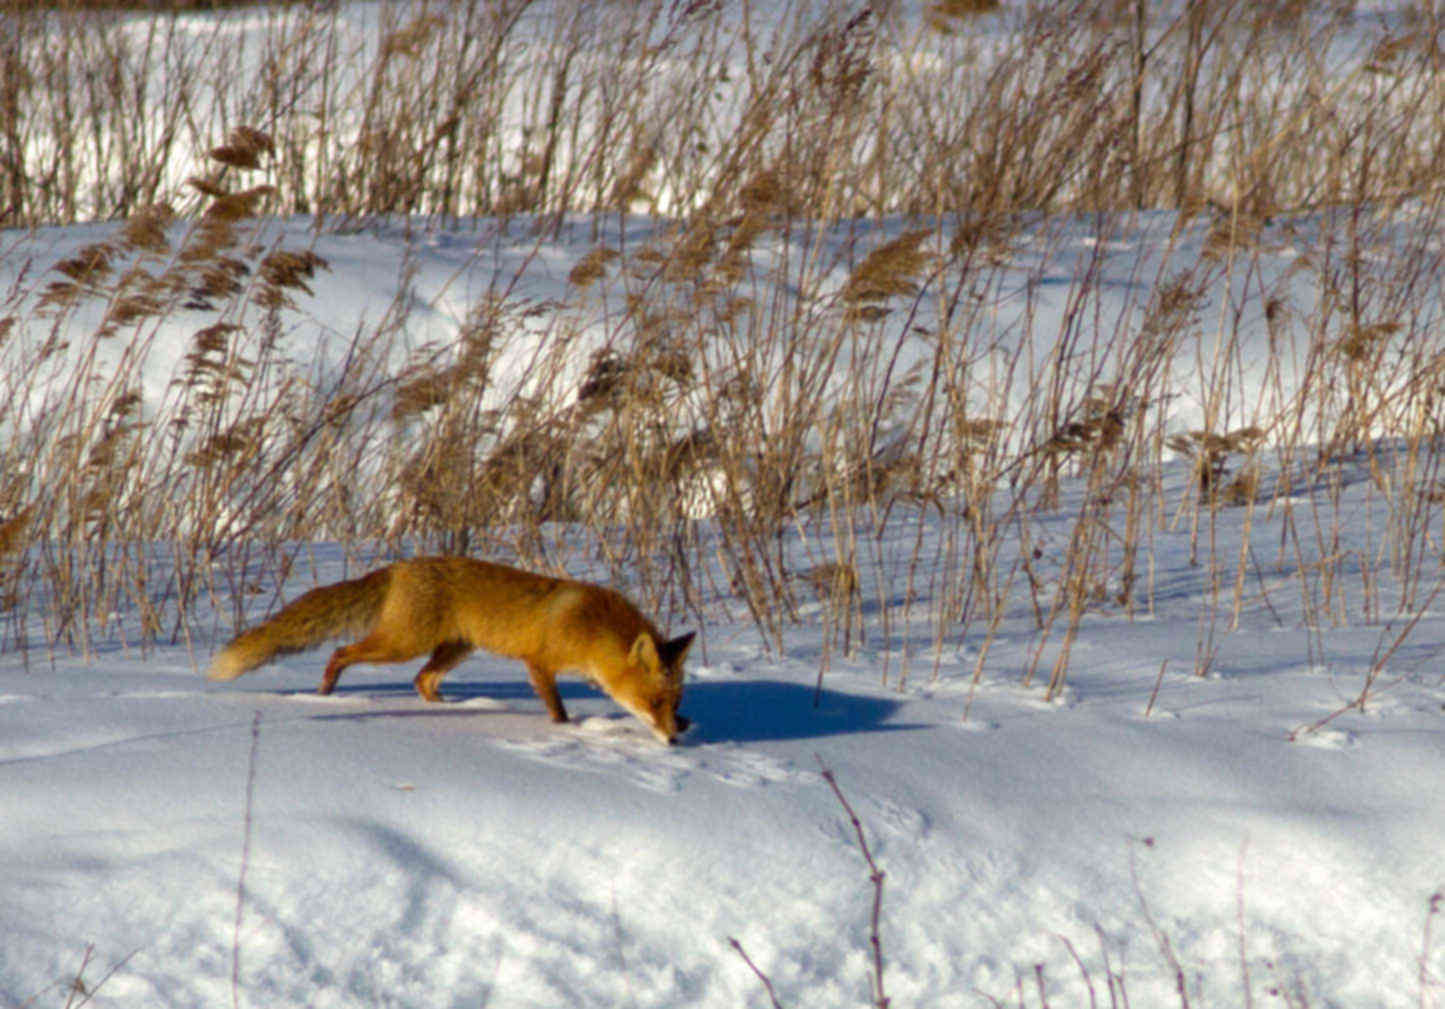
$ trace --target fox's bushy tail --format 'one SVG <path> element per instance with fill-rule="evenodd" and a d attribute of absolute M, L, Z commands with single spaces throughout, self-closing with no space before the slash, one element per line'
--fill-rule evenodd
<path fill-rule="evenodd" d="M 264 622 L 241 633 L 214 656 L 207 673 L 210 680 L 231 680 L 277 656 L 307 649 L 332 638 L 363 635 L 374 621 L 380 609 L 390 581 L 390 569 L 384 568 L 356 579 L 316 588 L 300 596 Z"/>

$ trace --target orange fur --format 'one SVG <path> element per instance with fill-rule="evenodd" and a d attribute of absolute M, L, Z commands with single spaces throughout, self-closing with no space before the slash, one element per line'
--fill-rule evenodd
<path fill-rule="evenodd" d="M 280 654 L 306 649 L 333 637 L 356 636 L 360 639 L 335 651 L 327 665 L 318 692 L 330 694 L 343 670 L 355 662 L 390 663 L 431 654 L 413 681 L 418 693 L 428 701 L 439 701 L 441 678 L 475 648 L 522 660 L 532 684 L 555 722 L 568 720 L 554 681 L 558 673 L 578 673 L 592 680 L 617 702 L 641 719 L 662 740 L 671 744 L 688 721 L 676 713 L 682 690 L 682 664 L 694 634 L 669 640 L 620 593 L 600 585 L 551 577 L 465 557 L 428 557 L 399 562 L 355 579 L 317 588 L 303 594 L 262 624 L 241 633 L 215 656 L 207 675 L 214 680 L 230 680 Z"/>

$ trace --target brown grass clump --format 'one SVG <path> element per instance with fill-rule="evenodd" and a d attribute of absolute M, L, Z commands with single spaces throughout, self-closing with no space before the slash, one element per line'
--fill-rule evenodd
<path fill-rule="evenodd" d="M 1069 421 L 1055 430 L 1043 447 L 1044 453 L 1056 455 L 1079 455 L 1111 452 L 1118 446 L 1124 434 L 1128 408 L 1111 386 L 1104 385 L 1080 404 L 1078 419 Z"/>
<path fill-rule="evenodd" d="M 1400 332 L 1403 327 L 1397 321 L 1364 325 L 1351 325 L 1345 335 L 1336 342 L 1335 350 L 1353 364 L 1363 364 L 1375 358 L 1389 338 Z"/>
<path fill-rule="evenodd" d="M 635 202 L 647 202 L 650 198 L 645 188 L 646 180 L 653 170 L 658 158 L 657 148 L 649 143 L 639 144 L 624 162 L 605 202 L 608 207 L 621 211 L 629 210 Z"/>
<path fill-rule="evenodd" d="M 617 258 L 619 254 L 616 250 L 600 245 L 595 247 L 575 265 L 569 273 L 569 283 L 578 287 L 586 287 L 605 276 L 606 264 Z"/>
<path fill-rule="evenodd" d="M 156 203 L 140 207 L 128 217 L 121 233 L 121 241 L 127 248 L 147 252 L 157 256 L 163 256 L 169 252 L 170 246 L 165 232 L 175 219 L 175 213 L 168 203 Z"/>
<path fill-rule="evenodd" d="M 932 254 L 922 248 L 924 242 L 935 234 L 929 229 L 919 229 L 906 232 L 874 249 L 853 269 L 844 286 L 841 295 L 844 301 L 857 307 L 867 302 L 880 302 L 897 295 L 906 296 L 916 294 L 918 290 L 917 276 L 928 268 L 933 259 Z"/>
<path fill-rule="evenodd" d="M 216 176 L 193 176 L 187 180 L 187 185 L 205 196 L 219 199 L 230 195 L 230 191 L 224 184 L 220 177 Z"/>
<path fill-rule="evenodd" d="M 1238 505 L 1254 501 L 1257 490 L 1258 474 L 1252 469 L 1246 469 L 1234 482 L 1224 484 L 1230 455 L 1252 457 L 1266 437 L 1266 432 L 1257 426 L 1249 425 L 1222 434 L 1201 430 L 1195 430 L 1172 436 L 1165 442 L 1170 449 L 1193 460 L 1195 476 L 1202 500 L 1219 500 L 1223 503 Z"/>
<path fill-rule="evenodd" d="M 405 25 L 388 33 L 382 43 L 381 56 L 384 60 L 399 56 L 414 60 L 420 58 L 424 50 L 435 34 L 447 26 L 446 18 L 437 15 L 421 14 Z"/>
<path fill-rule="evenodd" d="M 23 550 L 28 541 L 27 536 L 32 518 L 36 509 L 34 503 L 23 507 L 6 518 L 0 520 L 0 558 L 11 556 Z"/>
<path fill-rule="evenodd" d="M 232 130 L 224 144 L 211 148 L 208 155 L 211 159 L 231 167 L 247 170 L 260 169 L 262 155 L 275 155 L 275 141 L 267 134 L 255 128 L 243 125 Z"/>
<path fill-rule="evenodd" d="M 826 601 L 847 603 L 858 591 L 858 581 L 856 571 L 852 565 L 833 562 L 825 562 L 797 572 L 797 578 L 809 585 L 820 598 Z"/>
<path fill-rule="evenodd" d="M 203 404 L 222 398 L 221 388 L 230 380 L 244 381 L 245 375 L 231 359 L 231 337 L 241 331 L 241 326 L 231 323 L 215 323 L 199 330 L 192 336 L 192 348 L 184 358 L 184 369 L 178 381 L 188 389 L 202 388 L 199 399 Z M 182 417 L 179 422 L 183 425 L 187 422 Z"/>
<path fill-rule="evenodd" d="M 216 251 L 213 255 L 197 263 L 194 272 L 188 300 L 183 307 L 205 311 L 214 310 L 216 302 L 234 297 L 244 290 L 244 278 L 252 272 L 250 266 L 240 259 Z"/>
<path fill-rule="evenodd" d="M 92 244 L 84 247 L 74 256 L 56 263 L 53 269 L 71 278 L 79 285 L 92 285 L 112 273 L 112 260 L 115 252 L 110 246 L 103 244 Z"/>
<path fill-rule="evenodd" d="M 268 185 L 261 185 L 237 192 L 213 191 L 207 195 L 213 195 L 212 202 L 208 205 L 204 213 L 205 218 L 213 221 L 231 223 L 255 216 L 262 199 L 275 194 L 275 187 Z"/>
<path fill-rule="evenodd" d="M 329 269 L 329 264 L 324 258 L 309 250 L 298 252 L 279 250 L 264 256 L 259 262 L 258 275 L 265 284 L 278 288 L 288 288 L 300 290 L 308 294 L 313 293 L 305 281 L 314 276 L 316 269 Z"/>
<path fill-rule="evenodd" d="M 106 336 L 114 335 L 116 327 L 130 325 L 160 315 L 166 307 L 166 300 L 156 289 L 157 285 L 155 279 L 147 275 L 140 282 L 140 286 L 148 289 L 125 294 L 116 300 L 107 312 L 100 334 Z"/>

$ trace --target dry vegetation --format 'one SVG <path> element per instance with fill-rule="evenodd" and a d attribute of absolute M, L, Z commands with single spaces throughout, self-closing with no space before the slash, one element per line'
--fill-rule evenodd
<path fill-rule="evenodd" d="M 7 13 L 0 49 L 0 226 L 116 221 L 76 257 L 27 269 L 0 299 L 0 576 L 6 649 L 47 641 L 89 650 L 97 634 L 137 645 L 188 637 L 211 612 L 235 617 L 248 593 L 270 591 L 316 540 L 339 540 L 360 554 L 433 549 L 503 553 L 546 567 L 585 552 L 657 606 L 703 617 L 719 595 L 737 597 L 771 640 L 814 601 L 843 649 L 866 635 L 979 643 L 978 670 L 1004 617 L 1027 613 L 1039 634 L 1024 680 L 1062 689 L 1074 636 L 1088 611 L 1151 612 L 1157 538 L 1186 529 L 1202 575 L 1198 671 L 1246 606 L 1285 607 L 1263 590 L 1254 553 L 1217 535 L 1222 513 L 1287 512 L 1290 537 L 1267 562 L 1299 586 L 1293 609 L 1311 627 L 1421 613 L 1440 589 L 1440 399 L 1445 390 L 1437 232 L 1445 153 L 1439 32 L 1431 6 L 1387 29 L 1359 25 L 1343 6 L 1213 1 L 1173 9 L 1147 3 L 932 4 L 921 21 L 835 4 L 777 26 L 710 3 L 475 3 L 380 7 L 379 23 L 359 28 L 338 5 L 261 6 L 262 32 L 198 31 L 183 13 L 136 18 L 71 8 Z M 320 230 L 401 214 L 414 227 L 449 227 L 484 216 L 539 236 L 589 224 L 596 244 L 570 271 L 571 306 L 530 303 L 500 278 L 447 343 L 406 348 L 407 303 L 355 334 L 325 374 L 284 354 L 299 296 L 328 264 L 308 249 L 276 247 L 261 217 L 309 212 Z M 1180 247 L 1202 232 L 1198 255 L 1138 281 L 1128 313 L 1101 323 L 1103 248 L 1145 210 L 1174 211 Z M 1099 251 L 1068 279 L 1060 332 L 1045 332 L 1019 262 L 1048 263 L 1078 219 L 1092 220 Z M 1339 541 L 1346 462 L 1367 474 L 1387 524 L 1367 552 Z M 142 388 L 140 364 L 164 327 L 180 319 L 195 335 L 168 388 Z M 1175 358 L 1198 359 L 1203 426 L 1166 438 Z M 1266 324 L 1272 339 L 1265 402 L 1243 402 L 1244 331 Z M 618 226 L 628 212 L 660 215 L 645 240 L 621 247 Z M 604 301 L 605 340 L 587 343 L 574 308 Z M 1165 465 L 1176 454 L 1194 460 L 1187 489 L 1170 494 Z M 1288 271 L 1267 267 L 1284 244 L 1311 244 Z M 1007 328 L 994 311 L 1005 291 L 1027 304 Z"/>

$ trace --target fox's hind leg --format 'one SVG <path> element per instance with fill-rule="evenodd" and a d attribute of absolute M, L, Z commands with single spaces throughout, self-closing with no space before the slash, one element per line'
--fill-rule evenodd
<path fill-rule="evenodd" d="M 399 648 L 378 635 L 372 634 L 353 644 L 336 649 L 327 665 L 317 692 L 324 696 L 332 692 L 341 673 L 350 665 L 358 662 L 385 663 L 399 662 L 414 658 L 423 652 L 415 649 Z"/>
<path fill-rule="evenodd" d="M 559 723 L 569 721 L 556 686 L 554 672 L 531 662 L 526 662 L 529 679 L 535 691 L 545 704 L 552 720 Z"/>
<path fill-rule="evenodd" d="M 439 684 L 444 676 L 472 651 L 472 646 L 464 642 L 452 641 L 438 646 L 414 679 L 414 686 L 421 697 L 430 702 L 440 702 Z"/>

